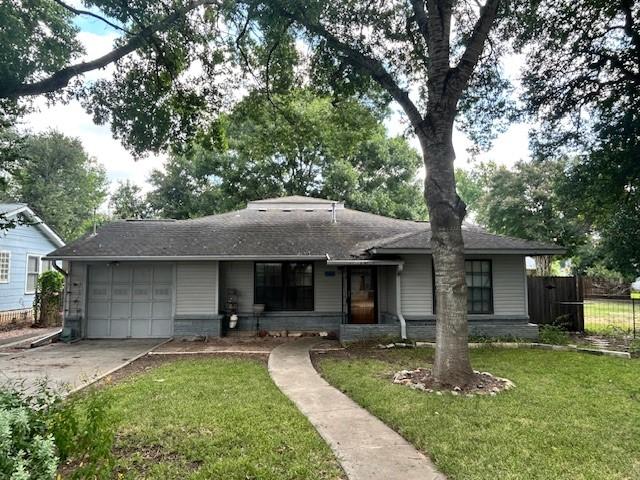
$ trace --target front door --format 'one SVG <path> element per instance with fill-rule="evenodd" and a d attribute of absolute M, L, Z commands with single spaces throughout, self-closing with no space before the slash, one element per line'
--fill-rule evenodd
<path fill-rule="evenodd" d="M 349 270 L 350 306 L 350 323 L 357 324 L 370 324 L 377 323 L 376 318 L 376 281 L 375 268 L 352 268 Z"/>

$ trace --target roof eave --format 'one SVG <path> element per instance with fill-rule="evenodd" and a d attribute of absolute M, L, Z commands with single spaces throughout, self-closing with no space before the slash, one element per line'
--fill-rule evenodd
<path fill-rule="evenodd" d="M 46 260 L 79 261 L 107 261 L 111 262 L 122 261 L 190 261 L 213 260 L 236 261 L 243 260 L 247 261 L 280 260 L 326 260 L 326 255 L 190 255 L 178 256 L 174 255 L 158 256 L 121 256 L 107 255 L 103 256 L 69 255 L 56 255 L 54 253 L 42 258 Z"/>
<path fill-rule="evenodd" d="M 566 249 L 558 247 L 556 248 L 535 248 L 525 249 L 521 248 L 517 249 L 465 249 L 463 253 L 467 254 L 507 255 L 526 255 L 530 256 L 553 255 L 561 255 L 566 254 Z M 374 248 L 369 250 L 370 253 L 374 254 L 432 254 L 432 248 Z"/>

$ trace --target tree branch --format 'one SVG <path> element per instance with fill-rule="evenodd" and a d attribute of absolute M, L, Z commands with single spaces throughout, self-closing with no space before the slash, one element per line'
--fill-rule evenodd
<path fill-rule="evenodd" d="M 194 9 L 204 5 L 219 4 L 218 0 L 192 0 L 183 7 L 177 9 L 159 22 L 142 29 L 121 46 L 98 58 L 88 62 L 83 62 L 66 67 L 44 79 L 33 83 L 26 83 L 0 88 L 0 98 L 18 98 L 22 96 L 30 96 L 51 93 L 66 87 L 73 78 L 87 72 L 106 67 L 138 49 L 153 37 L 154 33 L 168 29 L 171 25 Z"/>
<path fill-rule="evenodd" d="M 497 10 L 500 0 L 487 0 L 484 6 L 480 10 L 480 15 L 475 25 L 465 50 L 457 65 L 453 70 L 451 78 L 453 83 L 452 87 L 459 94 L 464 90 L 478 62 L 483 50 L 490 31 L 497 14 Z"/>
<path fill-rule="evenodd" d="M 105 18 L 101 16 L 90 11 L 78 9 L 72 6 L 67 4 L 61 0 L 52 0 L 56 3 L 71 12 L 77 15 L 83 15 L 92 17 L 97 19 L 103 22 L 113 28 L 129 34 L 131 33 L 123 27 L 113 23 Z"/>
<path fill-rule="evenodd" d="M 344 42 L 318 22 L 312 21 L 305 16 L 303 11 L 299 16 L 277 5 L 278 12 L 287 18 L 302 25 L 311 33 L 325 39 L 330 47 L 345 56 L 351 65 L 368 73 L 379 85 L 385 89 L 404 110 L 414 128 L 421 129 L 424 120 L 420 112 L 409 96 L 408 92 L 400 87 L 394 78 L 386 69 L 380 60 L 366 54 Z"/>

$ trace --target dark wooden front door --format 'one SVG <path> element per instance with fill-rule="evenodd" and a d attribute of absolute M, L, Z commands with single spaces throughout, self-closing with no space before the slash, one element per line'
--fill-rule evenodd
<path fill-rule="evenodd" d="M 352 268 L 349 270 L 350 306 L 350 323 L 357 324 L 370 324 L 377 323 L 376 318 L 376 281 L 375 268 Z"/>

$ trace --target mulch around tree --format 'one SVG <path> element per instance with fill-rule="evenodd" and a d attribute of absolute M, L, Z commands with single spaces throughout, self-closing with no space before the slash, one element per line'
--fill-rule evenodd
<path fill-rule="evenodd" d="M 456 386 L 444 386 L 436 382 L 432 374 L 431 369 L 423 368 L 419 368 L 414 370 L 403 370 L 398 372 L 393 376 L 392 380 L 394 384 L 404 385 L 410 388 L 428 393 L 442 394 L 444 392 L 448 392 L 454 395 L 464 395 L 468 396 L 481 395 L 489 395 L 494 396 L 501 392 L 509 389 L 515 386 L 510 380 L 494 376 L 488 372 L 484 372 L 474 371 L 473 380 L 467 385 L 462 387 Z"/>

